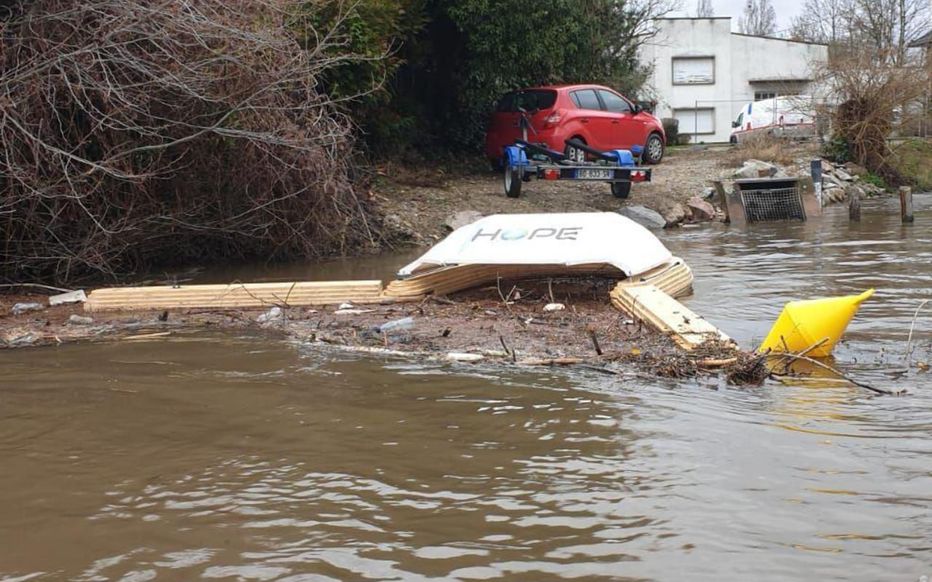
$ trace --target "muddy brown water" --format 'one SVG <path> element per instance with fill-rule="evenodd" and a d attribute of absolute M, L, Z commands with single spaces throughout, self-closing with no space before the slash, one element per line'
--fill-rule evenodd
<path fill-rule="evenodd" d="M 715 380 L 680 382 L 435 364 L 349 354 L 247 334 L 183 334 L 160 340 L 1 352 L 0 367 L 0 580 L 551 580 L 915 580 L 932 575 L 932 373 L 902 370 L 906 336 L 917 302 L 932 296 L 932 196 L 916 197 L 916 224 L 901 227 L 892 201 L 865 202 L 861 224 L 849 225 L 843 208 L 830 209 L 825 219 L 803 224 L 769 224 L 743 230 L 712 226 L 665 233 L 664 241 L 697 271 L 696 295 L 688 304 L 749 346 L 763 336 L 785 300 L 877 288 L 836 352 L 836 364 L 868 382 L 911 390 L 904 398 L 873 398 L 863 391 L 823 379 L 734 390 Z M 242 274 L 261 277 L 385 276 L 407 256 Z M 914 360 L 932 362 L 932 315 L 916 321 Z"/>

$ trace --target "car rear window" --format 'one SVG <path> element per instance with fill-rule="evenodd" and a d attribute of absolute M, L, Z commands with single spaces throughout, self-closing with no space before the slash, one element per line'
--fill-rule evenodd
<path fill-rule="evenodd" d="M 497 112 L 517 112 L 521 108 L 527 111 L 543 110 L 552 108 L 555 103 L 557 95 L 555 91 L 549 90 L 526 90 L 512 92 L 505 94 L 499 101 L 496 108 Z"/>
<path fill-rule="evenodd" d="M 597 110 L 601 110 L 601 105 L 594 90 L 588 89 L 583 90 L 578 90 L 571 93 L 572 99 L 579 109 Z"/>

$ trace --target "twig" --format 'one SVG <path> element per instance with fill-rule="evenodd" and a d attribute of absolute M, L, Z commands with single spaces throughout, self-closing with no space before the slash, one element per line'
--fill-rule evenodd
<path fill-rule="evenodd" d="M 806 361 L 831 372 L 843 379 L 856 386 L 884 395 L 899 395 L 904 393 L 904 390 L 893 391 L 888 389 L 878 388 L 851 378 L 835 368 L 817 360 L 809 357 L 795 354 L 785 354 L 780 357 Z"/>
<path fill-rule="evenodd" d="M 11 284 L 0 284 L 0 288 L 20 288 L 24 287 L 33 288 L 38 288 L 55 291 L 59 292 L 64 293 L 72 292 L 74 290 L 61 288 L 41 284 L 29 283 L 13 283 Z"/>
<path fill-rule="evenodd" d="M 595 351 L 598 356 L 602 356 L 603 352 L 600 346 L 595 330 L 590 328 L 588 331 L 589 336 L 591 340 Z"/>
<path fill-rule="evenodd" d="M 910 363 L 912 351 L 911 342 L 914 330 L 914 326 L 920 311 L 930 300 L 923 300 L 919 305 L 914 313 L 910 327 L 907 341 L 906 352 L 906 366 L 908 370 Z"/>
<path fill-rule="evenodd" d="M 505 341 L 503 336 L 500 334 L 499 336 L 500 342 L 506 354 L 514 359 L 513 353 L 509 348 Z"/>
<path fill-rule="evenodd" d="M 811 345 L 798 353 L 793 353 L 788 351 L 781 355 L 805 356 L 814 350 L 828 342 L 830 338 L 826 337 Z M 784 364 L 783 373 L 787 373 L 791 360 L 787 359 L 783 362 Z M 785 341 L 783 341 L 784 347 L 787 347 Z M 781 356 L 780 360 L 785 360 Z M 781 340 L 784 338 L 781 335 Z"/>
<path fill-rule="evenodd" d="M 458 305 L 455 301 L 451 300 L 444 296 L 428 295 L 424 300 L 428 300 L 445 305 Z"/>

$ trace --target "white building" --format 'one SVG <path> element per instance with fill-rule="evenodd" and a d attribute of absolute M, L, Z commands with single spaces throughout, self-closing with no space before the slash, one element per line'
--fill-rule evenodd
<path fill-rule="evenodd" d="M 744 103 L 781 95 L 812 94 L 812 65 L 828 60 L 828 45 L 741 34 L 731 32 L 731 17 L 710 18 L 666 18 L 657 20 L 659 32 L 642 50 L 641 58 L 653 68 L 649 84 L 658 102 L 655 113 L 659 117 L 674 117 L 679 119 L 679 133 L 695 135 L 692 139 L 701 142 L 728 142 L 731 130 L 731 123 Z"/>

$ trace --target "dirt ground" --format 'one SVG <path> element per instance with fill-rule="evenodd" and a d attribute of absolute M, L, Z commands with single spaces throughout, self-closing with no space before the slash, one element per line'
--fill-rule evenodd
<path fill-rule="evenodd" d="M 607 184 L 600 182 L 551 181 L 535 180 L 524 184 L 521 197 L 516 199 L 505 197 L 500 174 L 473 165 L 468 172 L 448 173 L 435 169 L 414 170 L 389 164 L 380 168 L 381 179 L 372 193 L 386 217 L 386 223 L 407 233 L 414 243 L 429 244 L 448 234 L 449 228 L 444 227 L 445 220 L 456 212 L 470 210 L 486 215 L 500 213 L 571 212 L 616 211 L 625 206 L 639 205 L 648 207 L 666 216 L 676 212 L 675 206 L 683 204 L 693 196 L 702 196 L 715 180 L 727 180 L 741 164 L 742 156 L 729 146 L 687 146 L 670 149 L 660 164 L 652 167 L 652 182 L 633 184 L 629 198 L 624 200 L 613 197 Z M 799 146 L 792 152 L 802 159 L 811 154 L 810 148 Z"/>

